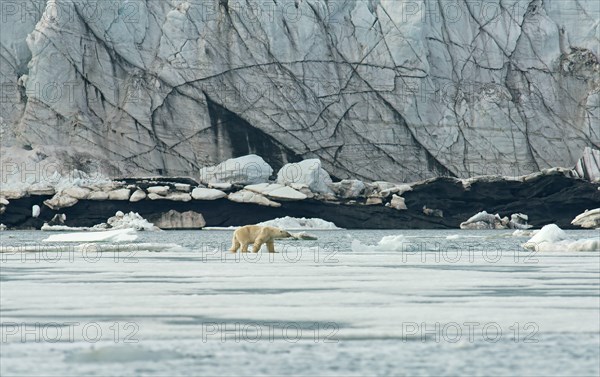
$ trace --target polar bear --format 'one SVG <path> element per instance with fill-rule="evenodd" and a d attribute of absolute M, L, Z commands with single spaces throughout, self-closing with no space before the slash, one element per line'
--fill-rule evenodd
<path fill-rule="evenodd" d="M 286 231 L 275 227 L 255 225 L 248 225 L 238 228 L 234 233 L 232 239 L 232 244 L 230 251 L 234 253 L 241 247 L 241 252 L 248 252 L 248 245 L 253 243 L 252 251 L 256 253 L 260 250 L 261 246 L 266 243 L 269 252 L 273 253 L 275 252 L 273 240 L 291 237 L 293 236 Z"/>

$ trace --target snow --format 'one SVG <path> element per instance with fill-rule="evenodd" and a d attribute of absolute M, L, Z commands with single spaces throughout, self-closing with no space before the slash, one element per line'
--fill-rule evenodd
<path fill-rule="evenodd" d="M 105 231 L 91 232 L 87 232 L 65 233 L 52 235 L 42 241 L 45 242 L 117 242 L 124 242 L 136 240 L 138 237 L 134 229 L 129 228 L 127 229 L 109 230 Z"/>
<path fill-rule="evenodd" d="M 593 238 L 582 239 L 574 240 L 569 238 L 566 233 L 555 224 L 550 224 L 545 226 L 523 245 L 522 246 L 526 249 L 538 251 L 600 251 L 600 234 L 598 234 Z"/>
<path fill-rule="evenodd" d="M 306 229 L 311 230 L 328 230 L 341 229 L 332 222 L 326 221 L 322 219 L 318 218 L 297 218 L 286 216 L 286 217 L 274 219 L 258 223 L 257 225 L 278 227 L 279 228 L 289 230 L 302 230 Z"/>

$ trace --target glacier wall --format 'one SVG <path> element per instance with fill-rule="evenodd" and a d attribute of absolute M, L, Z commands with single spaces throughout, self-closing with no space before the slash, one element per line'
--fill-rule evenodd
<path fill-rule="evenodd" d="M 337 178 L 357 178 L 369 180 L 408 181 L 439 175 L 465 177 L 480 174 L 518 175 L 553 166 L 573 166 L 586 147 L 600 148 L 600 93 L 599 32 L 600 8 L 596 0 L 460 0 L 454 1 L 386 0 L 2 0 L 0 12 L 1 73 L 0 130 L 3 161 L 15 161 L 21 150 L 37 162 L 47 159 L 84 165 L 86 161 L 98 161 L 114 168 L 113 175 L 151 174 L 197 176 L 200 167 L 252 152 L 260 155 L 276 169 L 286 162 L 319 157 L 327 171 Z"/>

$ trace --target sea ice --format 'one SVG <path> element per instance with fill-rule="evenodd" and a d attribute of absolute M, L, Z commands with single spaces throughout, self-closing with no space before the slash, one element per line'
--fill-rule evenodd
<path fill-rule="evenodd" d="M 81 242 L 79 243 L 88 242 L 125 242 L 134 240 L 138 237 L 134 229 L 128 228 L 130 229 L 122 229 L 92 232 L 81 232 L 58 234 L 52 235 L 42 241 L 44 242 Z"/>

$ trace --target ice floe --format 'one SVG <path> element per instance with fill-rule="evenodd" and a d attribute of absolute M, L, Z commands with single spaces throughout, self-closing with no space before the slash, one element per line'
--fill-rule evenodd
<path fill-rule="evenodd" d="M 54 234 L 43 240 L 43 242 L 76 242 L 80 243 L 89 242 L 123 242 L 134 241 L 138 237 L 134 229 L 129 228 L 127 229 L 122 229 L 91 232 L 84 232 L 66 233 Z"/>
<path fill-rule="evenodd" d="M 538 251 L 600 251 L 600 233 L 595 237 L 591 238 L 574 240 L 569 238 L 566 233 L 555 224 L 550 224 L 545 226 L 530 239 L 525 243 L 522 246 L 526 249 Z"/>
<path fill-rule="evenodd" d="M 286 216 L 287 217 L 278 218 L 262 222 L 256 225 L 279 227 L 278 228 L 289 230 L 328 230 L 341 229 L 332 222 L 327 221 L 319 218 L 298 218 Z"/>

